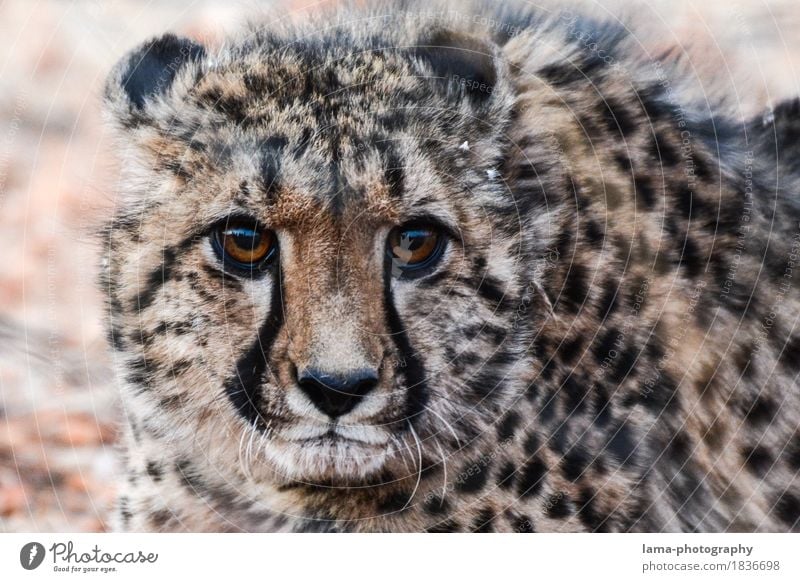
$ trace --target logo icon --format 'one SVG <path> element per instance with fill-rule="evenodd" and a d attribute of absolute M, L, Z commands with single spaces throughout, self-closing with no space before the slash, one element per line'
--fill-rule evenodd
<path fill-rule="evenodd" d="M 20 552 L 20 562 L 23 568 L 27 570 L 33 570 L 40 566 L 45 557 L 45 549 L 43 545 L 37 542 L 29 542 L 23 546 Z"/>

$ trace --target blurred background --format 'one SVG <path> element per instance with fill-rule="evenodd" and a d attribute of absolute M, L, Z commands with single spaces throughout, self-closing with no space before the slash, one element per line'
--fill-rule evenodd
<path fill-rule="evenodd" d="M 140 41 L 169 29 L 213 45 L 247 19 L 274 4 L 295 12 L 319 9 L 321 2 L 277 0 L 268 1 L 0 0 L 0 531 L 104 531 L 115 494 L 118 405 L 116 384 L 101 325 L 102 297 L 94 287 L 101 249 L 92 234 L 113 209 L 116 171 L 113 148 L 101 121 L 99 96 L 104 77 L 115 61 Z M 797 0 L 682 0 L 554 2 L 533 0 L 544 10 L 575 5 L 613 17 L 632 18 L 639 23 L 636 34 L 652 51 L 678 43 L 701 75 L 721 78 L 743 110 L 754 114 L 786 97 L 800 94 L 800 7 Z"/>

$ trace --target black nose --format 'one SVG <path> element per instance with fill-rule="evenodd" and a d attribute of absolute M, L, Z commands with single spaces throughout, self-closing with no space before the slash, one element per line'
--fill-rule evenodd
<path fill-rule="evenodd" d="M 345 374 L 329 374 L 315 368 L 306 368 L 298 373 L 297 381 L 300 388 L 310 399 L 318 409 L 333 418 L 346 414 L 354 408 L 361 400 L 365 396 L 377 386 L 378 380 L 377 370 L 361 369 Z"/>

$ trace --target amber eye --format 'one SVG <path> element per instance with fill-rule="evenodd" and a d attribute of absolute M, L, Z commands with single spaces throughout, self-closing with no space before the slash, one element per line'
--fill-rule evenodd
<path fill-rule="evenodd" d="M 406 275 L 421 274 L 434 265 L 441 255 L 444 249 L 445 237 L 434 227 L 423 225 L 413 225 L 394 228 L 390 233 L 387 242 L 387 251 L 392 261 L 393 268 L 399 269 L 401 273 Z"/>
<path fill-rule="evenodd" d="M 241 269 L 251 270 L 263 266 L 274 253 L 276 245 L 276 239 L 273 232 L 262 228 L 253 222 L 239 222 L 227 221 L 216 229 L 214 239 L 216 249 L 226 265 Z"/>

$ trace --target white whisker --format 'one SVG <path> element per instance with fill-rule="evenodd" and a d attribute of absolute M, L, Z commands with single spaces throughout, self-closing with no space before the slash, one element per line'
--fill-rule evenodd
<path fill-rule="evenodd" d="M 444 501 L 447 493 L 447 467 L 446 456 L 438 440 L 435 441 L 435 442 L 441 458 L 443 467 L 443 476 L 442 497 L 440 502 L 440 506 L 444 505 Z"/>
<path fill-rule="evenodd" d="M 460 440 L 456 432 L 450 423 L 434 410 L 431 407 L 425 406 L 425 409 L 435 416 L 444 423 L 447 428 L 448 428 L 455 439 L 458 446 L 460 450 L 462 447 Z"/>
<path fill-rule="evenodd" d="M 396 442 L 398 446 L 397 452 L 399 457 L 403 463 L 404 467 L 410 476 L 411 470 L 403 454 L 401 454 L 403 449 L 405 450 L 409 450 L 405 443 L 395 436 L 391 437 L 395 443 Z"/>
<path fill-rule="evenodd" d="M 414 438 L 418 453 L 418 469 L 417 480 L 410 496 L 408 500 L 402 509 L 406 509 L 410 504 L 416 493 L 420 484 L 422 475 L 422 464 L 423 460 L 422 455 L 422 450 L 420 441 L 410 421 L 408 424 L 410 431 Z"/>

